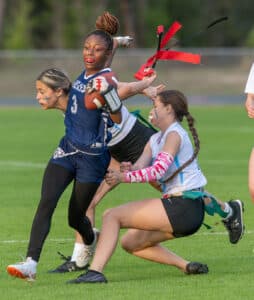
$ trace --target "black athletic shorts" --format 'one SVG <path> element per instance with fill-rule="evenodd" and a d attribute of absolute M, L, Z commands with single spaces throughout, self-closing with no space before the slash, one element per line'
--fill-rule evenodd
<path fill-rule="evenodd" d="M 203 222 L 204 218 L 204 203 L 202 198 L 194 199 L 196 200 L 190 199 L 184 199 L 180 197 L 172 197 L 164 199 L 161 199 L 173 229 L 173 235 L 176 237 L 181 237 L 190 235 L 194 233 L 199 229 Z"/>
<path fill-rule="evenodd" d="M 119 162 L 125 161 L 129 161 L 133 163 L 135 163 L 137 160 L 141 155 L 146 144 L 149 140 L 152 135 L 157 132 L 155 130 L 149 127 L 148 127 L 142 123 L 137 119 L 132 129 L 131 130 L 124 139 L 117 144 L 112 146 L 108 146 L 111 156 Z"/>

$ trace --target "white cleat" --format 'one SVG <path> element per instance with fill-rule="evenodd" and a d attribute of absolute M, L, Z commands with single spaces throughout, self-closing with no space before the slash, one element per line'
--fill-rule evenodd
<path fill-rule="evenodd" d="M 8 274 L 14 277 L 25 279 L 28 281 L 34 281 L 36 277 L 36 265 L 37 265 L 35 261 L 33 261 L 31 257 L 29 257 L 25 260 L 27 261 L 17 263 L 12 265 L 7 266 L 7 270 Z"/>

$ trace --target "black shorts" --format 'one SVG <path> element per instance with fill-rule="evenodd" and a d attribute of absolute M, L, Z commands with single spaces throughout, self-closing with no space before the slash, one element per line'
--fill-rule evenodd
<path fill-rule="evenodd" d="M 152 135 L 157 132 L 153 129 L 148 127 L 142 123 L 138 120 L 136 120 L 135 124 L 131 130 L 124 139 L 117 144 L 112 146 L 108 146 L 111 156 L 119 162 L 125 161 L 129 161 L 133 163 L 135 163 L 137 160 L 141 155 L 146 144 L 149 140 Z"/>
<path fill-rule="evenodd" d="M 173 229 L 173 235 L 176 237 L 181 237 L 190 235 L 196 232 L 201 226 L 203 222 L 204 218 L 204 206 L 203 199 L 199 198 L 194 200 L 192 199 L 184 199 L 181 197 L 173 197 L 166 199 L 161 199 Z"/>

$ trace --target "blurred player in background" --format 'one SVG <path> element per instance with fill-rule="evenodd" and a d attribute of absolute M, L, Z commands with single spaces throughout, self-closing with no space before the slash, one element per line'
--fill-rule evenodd
<path fill-rule="evenodd" d="M 245 102 L 245 106 L 247 113 L 248 117 L 253 119 L 254 117 L 254 64 L 252 64 L 249 74 L 246 84 L 245 89 L 245 93 L 247 94 Z M 249 160 L 248 180 L 248 182 L 249 192 L 252 200 L 254 203 L 254 149 L 252 149 Z"/>

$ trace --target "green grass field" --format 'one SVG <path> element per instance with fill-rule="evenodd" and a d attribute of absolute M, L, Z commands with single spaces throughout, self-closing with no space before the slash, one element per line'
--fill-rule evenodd
<path fill-rule="evenodd" d="M 57 254 L 57 250 L 69 256 L 72 252 L 73 233 L 67 224 L 67 209 L 70 190 L 66 191 L 60 201 L 55 213 L 50 233 L 44 247 L 38 269 L 37 279 L 33 284 L 8 276 L 5 270 L 7 265 L 21 260 L 25 255 L 32 219 L 39 199 L 41 179 L 44 167 L 63 133 L 63 119 L 61 113 L 54 111 L 45 112 L 35 108 L 0 108 L 0 133 L 1 139 L 0 154 L 0 188 L 1 194 L 0 233 L 0 283 L 1 299 L 37 299 L 134 299 L 170 299 L 174 300 L 219 299 L 237 300 L 242 299 L 253 299 L 254 287 L 253 283 L 254 239 L 254 207 L 249 198 L 247 183 L 248 160 L 250 151 L 254 142 L 254 122 L 247 118 L 243 106 L 199 107 L 191 107 L 191 111 L 194 116 L 201 141 L 201 148 L 199 162 L 208 180 L 207 189 L 221 199 L 226 200 L 238 198 L 245 202 L 245 219 L 246 231 L 242 240 L 236 246 L 229 243 L 227 234 L 218 217 L 206 217 L 205 222 L 213 228 L 208 231 L 203 225 L 198 233 L 192 236 L 167 242 L 164 245 L 189 260 L 197 260 L 208 264 L 210 270 L 209 274 L 201 276 L 187 276 L 174 268 L 141 260 L 126 253 L 119 246 L 105 270 L 105 274 L 109 281 L 108 285 L 65 285 L 66 281 L 80 275 L 76 273 L 57 275 L 47 274 L 47 270 L 54 268 L 62 262 Z M 107 195 L 98 207 L 96 214 L 96 225 L 100 228 L 101 214 L 105 209 L 125 202 L 157 195 L 157 192 L 145 184 L 129 185 L 123 184 Z M 142 109 L 143 113 L 147 113 L 147 109 Z"/>

